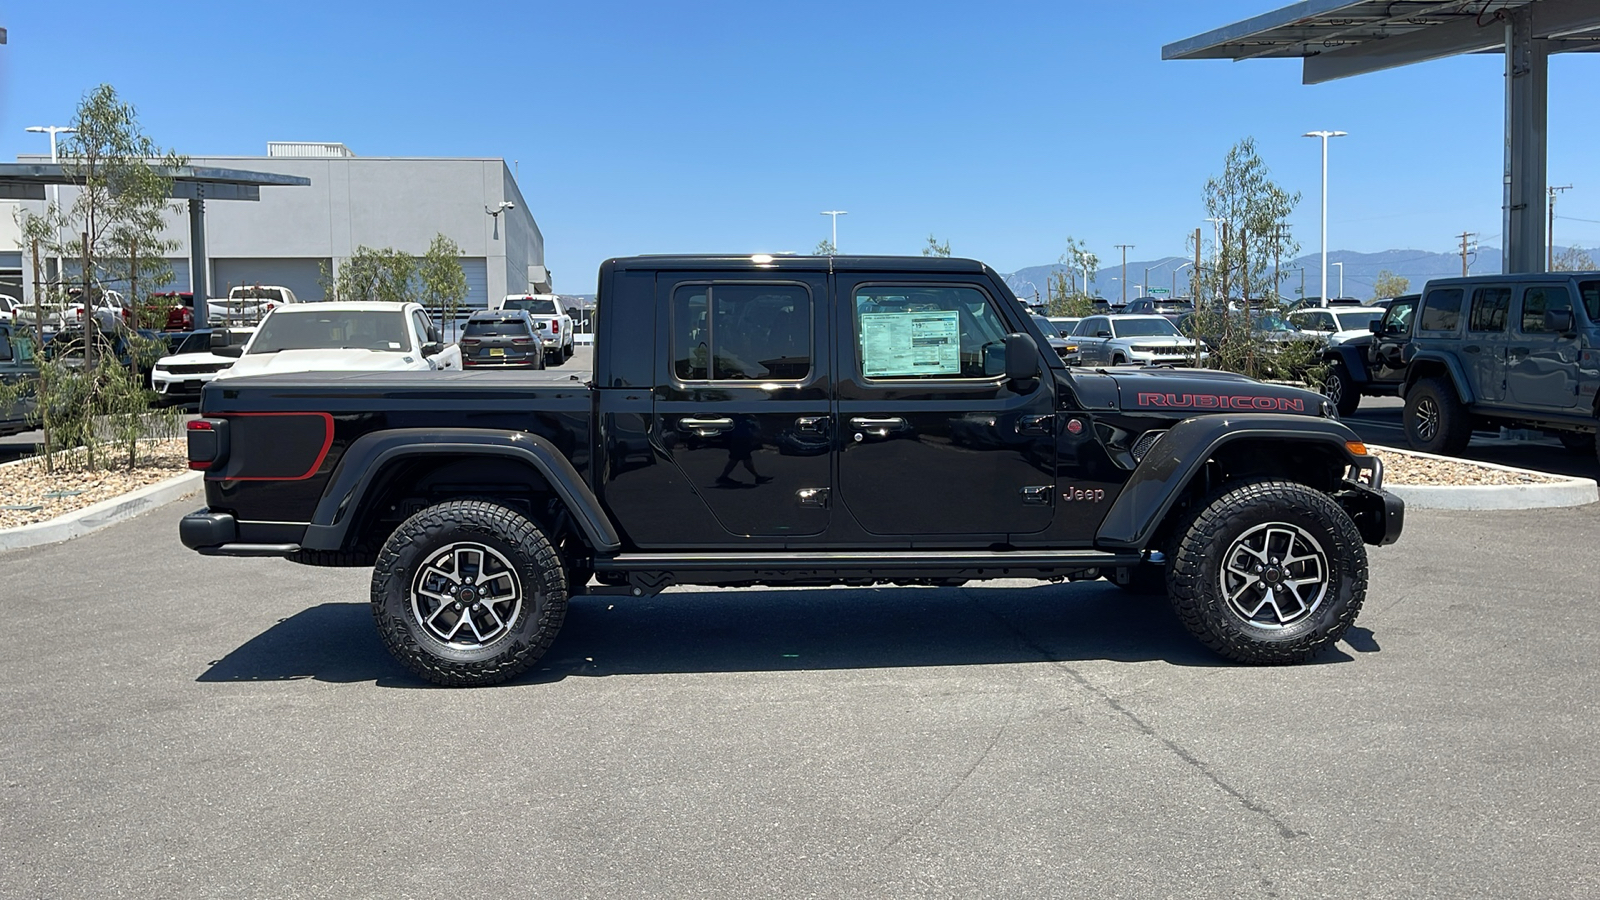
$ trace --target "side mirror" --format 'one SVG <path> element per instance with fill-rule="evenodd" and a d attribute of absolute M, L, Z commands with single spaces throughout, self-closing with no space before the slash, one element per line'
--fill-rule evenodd
<path fill-rule="evenodd" d="M 1369 322 L 1368 331 L 1374 335 L 1385 333 L 1384 320 L 1380 317 Z"/>
<path fill-rule="evenodd" d="M 1573 331 L 1573 312 L 1569 310 L 1547 310 L 1544 314 L 1544 326 L 1547 331 L 1565 333 Z"/>
<path fill-rule="evenodd" d="M 1095 335 L 1098 338 L 1112 338 L 1112 332 L 1105 330 L 1098 330 Z"/>
<path fill-rule="evenodd" d="M 421 345 L 420 350 L 421 355 L 426 358 L 439 354 L 443 349 L 443 345 L 438 342 L 431 341 Z"/>
<path fill-rule="evenodd" d="M 214 355 L 223 357 L 238 358 L 242 357 L 244 348 L 243 345 L 224 345 L 220 346 L 213 344 L 210 348 L 210 352 Z"/>
<path fill-rule="evenodd" d="M 1023 333 L 1013 333 L 1006 336 L 1004 348 L 1005 376 L 1012 381 L 1022 381 L 1036 378 L 1039 374 L 1039 351 L 1037 345 L 1031 336 Z"/>

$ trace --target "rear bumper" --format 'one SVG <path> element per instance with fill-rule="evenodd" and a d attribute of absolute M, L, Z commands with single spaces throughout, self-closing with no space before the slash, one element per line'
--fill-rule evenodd
<path fill-rule="evenodd" d="M 180 520 L 179 531 L 180 540 L 187 547 L 204 555 L 252 557 L 278 557 L 287 556 L 301 549 L 299 543 L 256 543 L 241 539 L 239 523 L 231 514 L 200 510 L 185 516 Z"/>

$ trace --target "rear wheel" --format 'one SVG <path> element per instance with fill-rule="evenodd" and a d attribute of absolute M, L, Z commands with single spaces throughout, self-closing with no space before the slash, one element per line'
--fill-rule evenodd
<path fill-rule="evenodd" d="M 1466 448 L 1471 438 L 1471 418 L 1457 397 L 1453 386 L 1447 378 L 1433 377 L 1420 380 L 1407 391 L 1403 422 L 1407 438 L 1413 449 L 1437 454 L 1456 455 Z"/>
<path fill-rule="evenodd" d="M 1359 389 L 1355 384 L 1346 364 L 1340 360 L 1334 360 L 1330 371 L 1322 384 L 1323 393 L 1334 405 L 1340 417 L 1346 417 L 1357 409 L 1360 399 Z"/>
<path fill-rule="evenodd" d="M 1364 599 L 1367 577 L 1367 556 L 1359 531 L 1344 510 L 1324 494 L 1298 483 L 1266 480 L 1227 487 L 1201 506 L 1182 533 L 1170 568 L 1170 599 L 1181 621 L 1202 643 L 1228 659 L 1254 664 L 1280 664 L 1304 661 L 1337 641 L 1354 622 Z"/>
<path fill-rule="evenodd" d="M 1596 435 L 1571 432 L 1560 432 L 1558 438 L 1566 449 L 1573 452 L 1587 454 L 1596 450 Z"/>
<path fill-rule="evenodd" d="M 430 681 L 447 686 L 473 686 L 500 683 L 523 672 L 543 655 L 560 629 L 567 606 L 567 583 L 563 563 L 545 535 L 524 516 L 503 506 L 479 500 L 455 500 L 428 507 L 405 521 L 390 537 L 377 557 L 372 580 L 371 607 L 383 642 L 392 655 L 414 673 Z"/>

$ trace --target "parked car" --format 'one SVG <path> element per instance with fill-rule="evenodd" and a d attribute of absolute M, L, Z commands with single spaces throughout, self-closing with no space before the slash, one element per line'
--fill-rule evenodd
<path fill-rule="evenodd" d="M 154 319 L 160 322 L 162 330 L 170 332 L 192 332 L 195 328 L 192 292 L 162 292 L 149 295 L 146 301 L 146 308 L 148 315 L 144 317 L 146 322 Z"/>
<path fill-rule="evenodd" d="M 243 347 L 258 329 L 252 327 L 229 329 L 204 329 L 187 334 L 172 355 L 160 358 L 152 368 L 151 379 L 152 387 L 165 403 L 197 402 L 204 384 L 235 364 L 237 357 L 213 352 L 218 348 Z"/>
<path fill-rule="evenodd" d="M 941 258 L 720 256 L 607 259 L 598 279 L 609 322 L 597 339 L 593 382 L 477 377 L 421 378 L 399 373 L 316 373 L 214 381 L 205 387 L 200 418 L 187 423 L 189 467 L 204 472 L 205 507 L 181 519 L 182 543 L 204 555 L 286 558 L 298 564 L 371 568 L 361 591 L 384 647 L 418 677 L 451 686 L 498 684 L 529 670 L 557 638 L 570 594 L 597 592 L 642 599 L 677 585 L 958 584 L 991 577 L 1113 580 L 1134 590 L 1167 592 L 1181 624 L 1223 657 L 1250 664 L 1293 664 L 1333 647 L 1355 622 L 1363 597 L 1380 600 L 1365 546 L 1393 543 L 1404 529 L 1404 502 L 1382 490 L 1382 466 L 1318 393 L 1214 371 L 1069 369 L 1041 346 L 998 272 L 973 260 Z M 218 565 L 216 577 L 185 580 L 199 596 L 231 569 Z"/>
<path fill-rule="evenodd" d="M 1063 337 L 1070 337 L 1081 320 L 1081 317 L 1047 317 L 1048 321 L 1054 325 L 1058 333 Z"/>
<path fill-rule="evenodd" d="M 93 315 L 98 328 L 103 332 L 111 332 L 122 326 L 135 327 L 131 310 L 122 294 L 114 290 L 105 290 L 93 300 Z M 84 322 L 85 308 L 81 289 L 72 289 L 71 298 L 54 322 L 59 329 L 70 329 L 81 328 Z"/>
<path fill-rule="evenodd" d="M 523 294 L 505 296 L 498 309 L 527 311 L 541 337 L 546 356 L 546 365 L 559 365 L 572 356 L 575 347 L 573 319 L 567 311 L 563 300 L 555 294 Z"/>
<path fill-rule="evenodd" d="M 226 298 L 211 299 L 207 301 L 207 321 L 213 326 L 233 324 L 259 324 L 267 314 L 282 305 L 299 303 L 293 291 L 287 287 L 255 285 L 251 286 L 237 286 L 230 288 Z"/>
<path fill-rule="evenodd" d="M 315 371 L 425 371 L 461 368 L 461 350 L 457 344 L 443 344 L 436 326 L 419 303 L 337 302 L 279 305 L 268 313 L 249 342 L 242 347 L 214 346 L 213 353 L 238 357 L 235 365 L 216 374 L 214 381 L 258 374 Z"/>
<path fill-rule="evenodd" d="M 1046 339 L 1051 349 L 1060 358 L 1069 365 L 1080 365 L 1081 361 L 1078 345 L 1074 341 L 1067 339 L 1051 320 L 1041 315 L 1032 315 L 1031 318 Z"/>
<path fill-rule="evenodd" d="M 1316 308 L 1361 306 L 1364 302 L 1357 298 L 1347 297 L 1341 297 L 1329 298 L 1326 304 L 1323 304 L 1320 297 L 1305 297 L 1288 304 L 1287 309 L 1292 312 L 1299 309 Z"/>
<path fill-rule="evenodd" d="M 1265 344 L 1280 345 L 1299 343 L 1322 343 L 1322 336 L 1301 331 L 1277 312 L 1269 310 L 1253 310 L 1250 314 L 1250 329 Z M 1212 346 L 1219 345 L 1223 341 L 1222 323 L 1219 317 L 1198 315 L 1191 313 L 1179 317 L 1174 323 L 1180 332 Z M 1229 327 L 1236 332 L 1244 329 L 1245 313 L 1241 310 L 1229 310 Z"/>
<path fill-rule="evenodd" d="M 1183 300 L 1151 297 L 1143 297 L 1130 302 L 1122 310 L 1123 314 L 1161 315 L 1170 319 L 1174 319 L 1184 314 L 1194 312 L 1193 304 Z"/>
<path fill-rule="evenodd" d="M 1454 454 L 1465 448 L 1476 425 L 1539 429 L 1559 437 L 1569 448 L 1593 453 L 1600 420 L 1600 271 L 1458 277 L 1428 281 L 1412 329 L 1412 350 L 1402 392 L 1406 402 L 1402 421 L 1412 447 L 1428 452 Z"/>
<path fill-rule="evenodd" d="M 466 322 L 459 341 L 463 368 L 506 368 L 545 369 L 545 354 L 540 336 L 532 318 L 525 310 L 504 310 L 474 312 Z"/>
<path fill-rule="evenodd" d="M 22 306 L 22 302 L 17 298 L 8 295 L 0 294 L 0 322 L 15 322 L 17 317 L 17 310 Z"/>
<path fill-rule="evenodd" d="M 1078 345 L 1082 363 L 1086 365 L 1163 365 L 1184 366 L 1193 364 L 1198 350 L 1200 360 L 1207 358 L 1201 343 L 1184 335 L 1167 318 L 1157 315 L 1111 315 L 1086 317 L 1077 326 L 1072 337 Z"/>
<path fill-rule="evenodd" d="M 1322 360 L 1330 367 L 1322 385 L 1324 394 L 1333 402 L 1340 416 L 1347 416 L 1357 410 L 1361 396 L 1398 396 L 1405 379 L 1406 369 L 1411 357 L 1411 326 L 1420 295 L 1397 297 L 1379 319 L 1369 322 L 1367 333 L 1331 343 L 1322 351 Z"/>
<path fill-rule="evenodd" d="M 1340 306 L 1314 309 L 1309 308 L 1292 311 L 1287 316 L 1288 323 L 1304 333 L 1320 335 L 1330 343 L 1337 343 L 1353 338 L 1371 334 L 1369 327 L 1372 322 L 1381 319 L 1384 313 L 1383 309 L 1369 306 L 1351 307 Z"/>
<path fill-rule="evenodd" d="M 38 370 L 33 338 L 23 329 L 16 328 L 12 322 L 0 321 L 0 386 L 10 387 L 38 378 Z M 33 429 L 31 420 L 35 407 L 32 397 L 24 396 L 9 404 L 0 404 L 0 437 L 8 436 Z"/>

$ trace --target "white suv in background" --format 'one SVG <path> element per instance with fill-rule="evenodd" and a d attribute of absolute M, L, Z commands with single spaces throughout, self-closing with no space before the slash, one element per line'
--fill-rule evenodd
<path fill-rule="evenodd" d="M 287 287 L 254 285 L 231 287 L 226 299 L 214 299 L 207 301 L 207 316 L 209 324 L 218 325 L 233 323 L 257 324 L 271 311 L 281 305 L 298 303 L 293 291 Z"/>
<path fill-rule="evenodd" d="M 412 303 L 332 301 L 279 306 L 265 317 L 255 335 L 242 349 L 218 348 L 218 352 L 236 356 L 239 361 L 216 376 L 219 380 L 258 374 L 328 371 L 410 371 L 461 370 L 461 351 L 457 344 L 444 344 L 432 319 L 420 304 Z"/>

